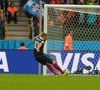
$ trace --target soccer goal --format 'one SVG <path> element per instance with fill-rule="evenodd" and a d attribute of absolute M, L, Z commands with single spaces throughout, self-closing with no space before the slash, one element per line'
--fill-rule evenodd
<path fill-rule="evenodd" d="M 48 40 L 46 44 L 45 51 L 45 52 L 56 51 L 60 52 L 63 51 L 63 47 L 64 39 L 65 35 L 71 31 L 75 32 L 74 33 L 74 37 L 73 38 L 74 40 L 73 44 L 74 50 L 79 51 L 100 51 L 100 6 L 98 5 L 51 5 L 46 4 L 44 7 L 44 33 L 45 31 L 48 35 Z M 44 74 L 46 74 L 46 69 L 44 69 Z"/>

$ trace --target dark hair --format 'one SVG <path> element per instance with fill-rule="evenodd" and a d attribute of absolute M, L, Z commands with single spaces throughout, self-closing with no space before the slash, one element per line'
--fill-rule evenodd
<path fill-rule="evenodd" d="M 14 5 L 14 2 L 12 2 L 14 1 L 10 2 L 10 6 Z"/>
<path fill-rule="evenodd" d="M 25 45 L 24 42 L 21 42 L 20 46 L 24 46 Z"/>
<path fill-rule="evenodd" d="M 47 36 L 47 34 L 43 32 L 41 35 L 42 37 Z"/>

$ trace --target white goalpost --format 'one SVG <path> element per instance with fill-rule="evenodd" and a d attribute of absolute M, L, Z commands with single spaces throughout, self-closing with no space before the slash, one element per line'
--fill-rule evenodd
<path fill-rule="evenodd" d="M 44 32 L 48 34 L 48 39 L 45 45 L 44 52 L 46 53 L 51 52 L 55 52 L 53 51 L 59 52 L 63 51 L 63 46 L 65 34 L 66 35 L 69 31 L 73 31 L 74 33 L 74 50 L 79 51 L 100 51 L 100 6 L 98 5 L 61 5 L 45 4 L 44 7 Z M 43 70 L 43 75 L 47 75 L 47 69 L 44 65 Z"/>

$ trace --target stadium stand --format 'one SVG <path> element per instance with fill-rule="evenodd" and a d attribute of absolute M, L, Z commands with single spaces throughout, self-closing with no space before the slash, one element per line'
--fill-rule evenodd
<path fill-rule="evenodd" d="M 6 35 L 5 39 L 10 40 L 14 40 L 12 39 L 19 40 L 27 40 L 25 39 L 29 40 L 30 27 L 28 21 L 28 19 L 24 13 L 24 11 L 21 12 L 21 14 L 19 13 L 20 9 L 20 4 L 19 0 L 9 0 L 10 2 L 13 1 L 17 7 L 18 9 L 18 14 L 17 19 L 18 17 L 18 23 L 16 24 L 13 22 L 12 21 L 9 25 L 6 21 Z"/>

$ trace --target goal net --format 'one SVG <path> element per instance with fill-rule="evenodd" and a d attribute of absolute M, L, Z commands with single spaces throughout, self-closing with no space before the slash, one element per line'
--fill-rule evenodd
<path fill-rule="evenodd" d="M 73 36 L 74 41 L 73 44 L 74 50 L 82 51 L 80 50 L 89 51 L 100 51 L 100 6 L 98 5 L 45 5 L 44 12 L 44 30 L 48 35 L 47 51 L 57 50 L 58 51 L 62 51 L 63 49 L 63 44 L 65 35 L 71 31 L 75 32 L 74 33 L 74 38 Z"/>
<path fill-rule="evenodd" d="M 47 3 L 44 7 L 44 33 L 45 31 L 48 35 L 47 45 L 46 43 L 44 52 L 52 52 L 50 51 L 62 52 L 63 50 L 64 41 L 65 35 L 72 31 L 74 32 L 73 43 L 73 47 L 75 51 L 88 51 L 86 52 L 95 51 L 100 51 L 100 6 L 98 5 L 47 5 Z M 46 74 L 47 74 L 47 71 L 45 67 L 43 73 Z"/>

